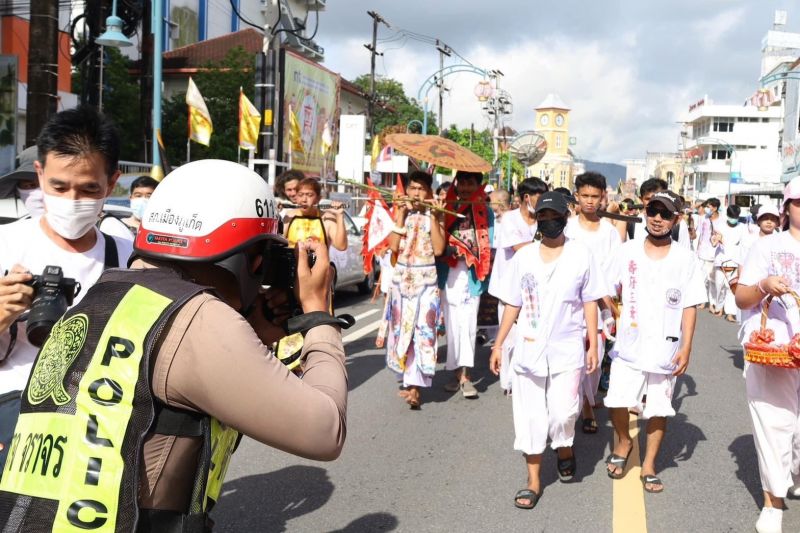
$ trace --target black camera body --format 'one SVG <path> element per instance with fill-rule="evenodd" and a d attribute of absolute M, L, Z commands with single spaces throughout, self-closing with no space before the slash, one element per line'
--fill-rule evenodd
<path fill-rule="evenodd" d="M 285 246 L 270 244 L 267 248 L 264 259 L 265 269 L 262 284 L 278 288 L 288 289 L 293 290 L 297 275 L 297 258 L 295 254 L 295 249 Z M 310 268 L 314 266 L 316 257 L 312 252 L 308 252 L 308 260 Z"/>
<path fill-rule="evenodd" d="M 73 279 L 64 277 L 60 266 L 47 265 L 41 275 L 35 275 L 26 284 L 34 288 L 34 296 L 27 320 L 27 336 L 30 343 L 37 347 L 41 347 L 50 333 L 54 325 L 63 315 L 72 304 L 80 289 L 80 283 Z"/>

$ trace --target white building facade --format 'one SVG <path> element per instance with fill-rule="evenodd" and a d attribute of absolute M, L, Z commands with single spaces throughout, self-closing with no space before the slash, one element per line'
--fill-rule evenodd
<path fill-rule="evenodd" d="M 689 196 L 702 199 L 713 197 L 721 198 L 738 192 L 760 190 L 773 190 L 781 184 L 780 133 L 782 126 L 782 110 L 780 106 L 763 107 L 715 104 L 706 97 L 691 106 L 682 121 L 684 125 L 683 141 L 690 172 L 686 189 Z"/>

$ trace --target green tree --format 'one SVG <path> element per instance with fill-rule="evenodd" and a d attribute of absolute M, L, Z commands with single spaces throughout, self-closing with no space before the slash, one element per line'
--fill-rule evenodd
<path fill-rule="evenodd" d="M 475 131 L 470 128 L 460 129 L 454 124 L 444 131 L 444 136 L 455 142 L 461 146 L 468 148 L 476 154 L 491 163 L 494 161 L 494 152 L 492 134 L 488 128 L 481 131 Z M 508 188 L 508 179 L 507 175 L 508 161 L 508 153 L 501 148 L 498 164 L 500 168 L 504 188 Z M 512 175 L 515 174 L 519 177 L 525 175 L 525 168 L 518 160 L 512 157 Z M 449 173 L 450 169 L 443 169 L 437 168 L 437 172 L 445 173 Z"/>
<path fill-rule="evenodd" d="M 424 110 L 417 100 L 406 95 L 404 87 L 401 82 L 388 77 L 376 76 L 375 87 L 377 103 L 374 108 L 374 132 L 380 132 L 390 126 L 406 126 L 410 121 L 415 120 L 423 121 Z M 370 85 L 370 74 L 364 74 L 351 81 L 369 95 Z M 436 115 L 429 110 L 428 117 L 428 134 L 438 134 L 438 129 L 436 125 Z M 419 130 L 411 129 L 410 131 L 419 132 Z"/>
<path fill-rule="evenodd" d="M 214 158 L 236 161 L 238 142 L 238 107 L 240 86 L 250 100 L 254 102 L 253 71 L 254 57 L 239 46 L 230 50 L 224 59 L 217 63 L 210 63 L 192 77 L 205 101 L 211 116 L 214 130 L 208 147 L 192 142 L 191 160 Z M 185 101 L 185 91 L 182 91 L 163 101 L 162 138 L 166 146 L 168 160 L 174 166 L 186 161 L 186 141 L 188 137 L 188 110 Z"/>
<path fill-rule="evenodd" d="M 117 127 L 121 138 L 121 148 L 120 159 L 134 161 L 139 160 L 143 144 L 145 143 L 143 126 L 141 121 L 139 105 L 139 86 L 138 79 L 130 74 L 132 62 L 117 49 L 112 47 L 105 47 L 105 62 L 103 72 L 103 88 L 102 101 L 104 114 L 111 118 Z M 73 91 L 77 94 L 83 94 L 83 85 L 79 70 L 73 74 Z"/>

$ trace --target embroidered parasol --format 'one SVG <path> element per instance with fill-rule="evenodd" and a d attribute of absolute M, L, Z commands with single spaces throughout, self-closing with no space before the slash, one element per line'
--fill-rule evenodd
<path fill-rule="evenodd" d="M 431 135 L 409 134 L 398 133 L 386 135 L 385 142 L 396 150 L 404 153 L 412 158 L 439 166 L 451 169 L 472 172 L 488 172 L 491 168 L 491 164 L 468 149 L 448 139 L 438 136 Z"/>

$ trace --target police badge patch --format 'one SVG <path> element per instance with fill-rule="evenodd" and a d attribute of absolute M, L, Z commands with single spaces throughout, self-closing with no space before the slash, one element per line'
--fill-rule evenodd
<path fill-rule="evenodd" d="M 60 406 L 68 403 L 71 399 L 64 388 L 63 381 L 68 370 L 81 350 L 87 337 L 88 325 L 88 317 L 84 314 L 77 314 L 64 321 L 63 318 L 55 324 L 36 361 L 32 373 L 27 394 L 28 401 L 33 405 L 40 404 L 51 396 L 55 404 Z"/>

